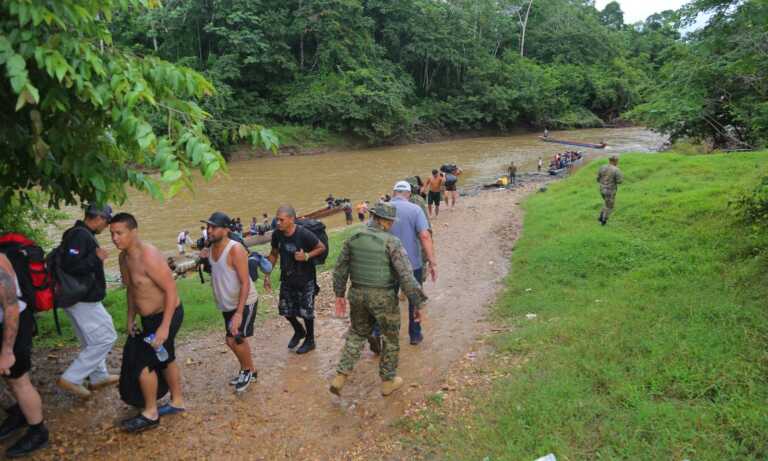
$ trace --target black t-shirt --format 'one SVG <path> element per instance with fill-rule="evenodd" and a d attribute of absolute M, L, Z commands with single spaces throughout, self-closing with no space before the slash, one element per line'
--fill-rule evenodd
<path fill-rule="evenodd" d="M 294 256 L 295 252 L 302 250 L 306 253 L 313 250 L 319 242 L 319 239 L 310 231 L 297 224 L 295 233 L 287 238 L 280 230 L 275 230 L 272 235 L 271 246 L 280 250 L 281 283 L 287 281 L 289 284 L 297 287 L 303 286 L 311 280 L 316 278 L 315 266 L 313 262 L 296 261 Z"/>

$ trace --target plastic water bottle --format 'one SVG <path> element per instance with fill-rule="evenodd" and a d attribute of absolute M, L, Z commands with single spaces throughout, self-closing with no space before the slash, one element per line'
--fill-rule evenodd
<path fill-rule="evenodd" d="M 164 362 L 168 360 L 169 356 L 167 351 L 162 344 L 161 346 L 154 348 L 157 357 L 160 362 Z M 143 340 L 151 346 L 155 338 L 155 334 L 153 333 L 144 338 Z"/>

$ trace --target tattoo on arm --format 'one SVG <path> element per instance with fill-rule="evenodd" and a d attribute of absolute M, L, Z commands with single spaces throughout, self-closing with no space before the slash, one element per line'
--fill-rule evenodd
<path fill-rule="evenodd" d="M 4 269 L 0 266 L 0 304 L 5 308 L 18 304 L 18 299 L 16 291 L 16 284 L 13 277 Z"/>

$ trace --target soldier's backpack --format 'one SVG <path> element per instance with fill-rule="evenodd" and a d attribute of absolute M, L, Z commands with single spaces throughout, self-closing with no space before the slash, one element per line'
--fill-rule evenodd
<path fill-rule="evenodd" d="M 327 258 L 329 251 L 329 242 L 325 224 L 320 221 L 312 219 L 297 219 L 296 224 L 310 231 L 322 242 L 325 247 L 324 252 L 320 255 L 311 259 L 315 266 L 324 264 Z"/>
<path fill-rule="evenodd" d="M 10 232 L 0 235 L 0 252 L 6 255 L 12 265 L 17 277 L 23 301 L 37 312 L 48 311 L 54 308 L 54 298 L 52 278 L 46 267 L 44 250 L 32 240 L 20 233 Z"/>

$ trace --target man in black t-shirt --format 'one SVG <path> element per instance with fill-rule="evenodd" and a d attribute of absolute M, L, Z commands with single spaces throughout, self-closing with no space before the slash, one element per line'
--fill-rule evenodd
<path fill-rule="evenodd" d="M 296 212 L 291 206 L 285 205 L 278 208 L 276 215 L 276 228 L 272 235 L 271 252 L 268 258 L 273 265 L 280 259 L 281 274 L 278 310 L 280 315 L 284 316 L 294 328 L 294 334 L 288 345 L 291 350 L 298 345 L 301 340 L 305 339 L 302 345 L 295 351 L 300 355 L 315 349 L 314 332 L 314 302 L 318 289 L 314 262 L 310 259 L 321 255 L 325 250 L 324 244 L 310 231 L 296 224 Z M 304 319 L 305 327 L 298 321 L 298 317 Z"/>

